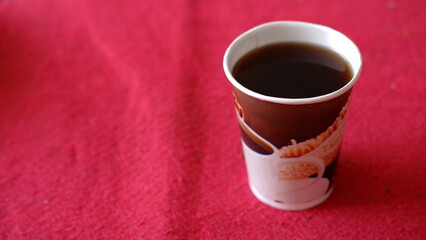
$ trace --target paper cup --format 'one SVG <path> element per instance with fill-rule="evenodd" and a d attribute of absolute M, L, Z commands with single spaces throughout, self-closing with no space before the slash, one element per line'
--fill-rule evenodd
<path fill-rule="evenodd" d="M 333 187 L 333 180 L 336 170 L 351 91 L 360 73 L 362 62 L 360 52 L 354 43 L 340 32 L 327 27 L 311 23 L 290 21 L 278 21 L 264 24 L 251 29 L 236 38 L 226 50 L 223 63 L 224 71 L 232 86 L 238 122 L 241 129 L 243 150 L 246 163 L 250 187 L 254 195 L 262 202 L 273 207 L 286 210 L 301 210 L 313 207 L 324 201 L 331 194 Z M 282 98 L 263 95 L 247 88 L 240 84 L 232 75 L 232 70 L 238 60 L 251 50 L 270 44 L 281 42 L 305 43 L 322 46 L 342 56 L 347 62 L 353 73 L 352 79 L 344 86 L 333 92 L 318 96 L 306 98 Z"/>

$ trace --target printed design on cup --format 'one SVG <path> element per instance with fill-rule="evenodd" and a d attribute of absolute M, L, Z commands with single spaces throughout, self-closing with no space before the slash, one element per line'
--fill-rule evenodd
<path fill-rule="evenodd" d="M 343 107 L 338 116 L 331 126 L 330 126 L 323 132 L 314 138 L 309 139 L 305 141 L 297 143 L 294 139 L 291 140 L 292 144 L 279 149 L 281 158 L 289 158 L 307 156 L 305 157 L 312 156 L 323 159 L 325 166 L 330 165 L 338 156 L 343 134 L 345 121 L 348 107 L 347 104 Z M 284 168 L 280 169 L 280 179 L 287 179 L 308 177 L 314 174 L 317 174 L 318 170 L 316 166 L 312 164 L 304 164 L 295 164 L 289 165 Z"/>
<path fill-rule="evenodd" d="M 327 168 L 335 168 L 335 162 L 339 153 L 347 111 L 348 103 L 343 107 L 334 122 L 326 130 L 315 137 L 306 140 L 302 142 L 297 142 L 293 139 L 289 145 L 278 148 L 258 134 L 245 123 L 244 118 L 244 112 L 241 106 L 235 98 L 236 112 L 241 129 L 250 139 L 264 148 L 271 149 L 271 154 L 262 154 L 252 150 L 243 140 L 242 142 L 249 178 L 251 188 L 259 194 L 268 199 L 272 199 L 276 202 L 282 204 L 294 204 L 307 203 L 319 199 L 328 193 L 332 186 L 332 178 L 334 173 L 326 175 Z"/>

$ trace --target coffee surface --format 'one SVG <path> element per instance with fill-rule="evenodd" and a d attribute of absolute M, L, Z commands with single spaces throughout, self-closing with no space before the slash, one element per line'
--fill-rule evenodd
<path fill-rule="evenodd" d="M 245 87 L 253 91 L 267 96 L 287 98 L 303 98 L 319 96 L 333 92 L 341 88 L 349 82 L 353 75 L 352 71 L 347 62 L 338 54 L 328 49 L 314 45 L 302 43 L 279 43 L 268 45 L 252 50 L 241 58 L 236 64 L 232 73 L 235 79 Z"/>

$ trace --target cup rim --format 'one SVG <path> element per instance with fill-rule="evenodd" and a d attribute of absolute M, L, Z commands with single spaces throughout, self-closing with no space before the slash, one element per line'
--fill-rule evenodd
<path fill-rule="evenodd" d="M 362 57 L 359 49 L 354 42 L 342 33 L 332 28 L 319 24 L 301 21 L 274 21 L 261 24 L 250 29 L 244 32 L 232 41 L 225 52 L 223 60 L 223 67 L 225 74 L 232 85 L 242 92 L 250 96 L 260 100 L 281 104 L 287 104 L 296 105 L 312 103 L 317 103 L 326 101 L 337 97 L 343 94 L 352 88 L 355 83 L 359 77 L 361 71 L 362 65 Z M 265 27 L 269 27 L 272 25 L 301 25 L 333 32 L 348 40 L 351 44 L 352 43 L 359 56 L 360 65 L 359 68 L 353 70 L 354 73 L 350 81 L 342 87 L 332 92 L 318 96 L 305 98 L 289 98 L 275 97 L 262 94 L 256 92 L 247 88 L 241 84 L 235 79 L 230 70 L 228 66 L 229 58 L 231 52 L 235 46 L 236 43 L 244 38 L 251 33 Z"/>

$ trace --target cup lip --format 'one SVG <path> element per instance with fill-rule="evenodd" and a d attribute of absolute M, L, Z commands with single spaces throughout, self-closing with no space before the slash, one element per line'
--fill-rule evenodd
<path fill-rule="evenodd" d="M 225 52 L 223 60 L 223 67 L 225 74 L 232 85 L 242 92 L 250 96 L 260 100 L 281 104 L 286 104 L 295 105 L 315 103 L 323 102 L 337 97 L 343 94 L 352 88 L 355 83 L 358 79 L 360 74 L 363 62 L 361 54 L 356 44 L 344 34 L 332 28 L 319 24 L 301 21 L 289 21 L 274 21 L 261 24 L 250 29 L 244 32 L 232 41 Z M 303 98 L 287 98 L 275 97 L 261 94 L 247 88 L 238 82 L 233 76 L 228 66 L 229 56 L 235 45 L 239 41 L 247 35 L 262 28 L 268 27 L 272 25 L 284 25 L 302 25 L 322 29 L 325 31 L 329 31 L 334 32 L 340 35 L 348 40 L 352 43 L 359 56 L 360 65 L 358 69 L 353 69 L 354 74 L 350 81 L 345 85 L 337 90 L 323 95 L 313 97 Z"/>

